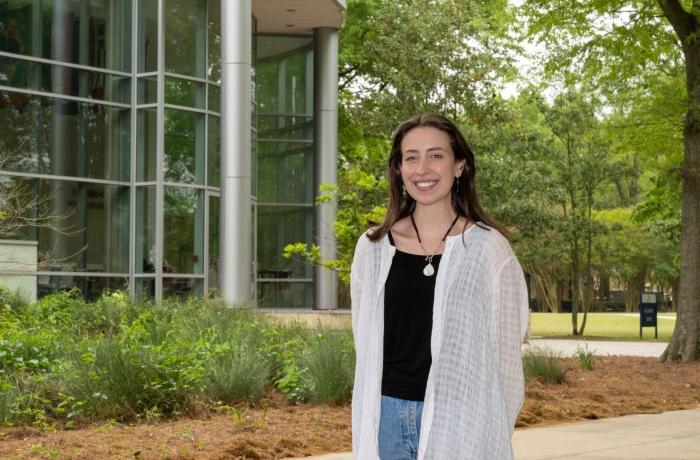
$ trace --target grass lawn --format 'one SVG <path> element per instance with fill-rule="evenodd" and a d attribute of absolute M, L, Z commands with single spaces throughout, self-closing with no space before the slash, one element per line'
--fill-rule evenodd
<path fill-rule="evenodd" d="M 589 313 L 583 337 L 590 340 L 639 340 L 639 315 L 629 316 L 618 313 Z M 531 337 L 564 338 L 574 338 L 571 334 L 572 326 L 570 313 L 530 313 Z M 660 313 L 658 320 L 658 339 L 654 340 L 654 328 L 645 327 L 643 331 L 643 341 L 657 341 L 666 342 L 670 340 L 675 324 L 675 319 L 664 319 L 663 316 L 674 316 L 676 314 Z M 578 323 L 580 327 L 583 316 L 578 314 Z"/>

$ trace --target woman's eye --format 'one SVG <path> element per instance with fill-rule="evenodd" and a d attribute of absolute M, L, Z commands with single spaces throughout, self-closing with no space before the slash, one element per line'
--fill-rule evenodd
<path fill-rule="evenodd" d="M 409 156 L 405 157 L 403 161 L 411 161 L 415 159 L 415 156 Z"/>
<path fill-rule="evenodd" d="M 432 158 L 435 159 L 440 159 L 442 158 L 442 154 L 441 154 L 436 153 L 432 155 Z"/>

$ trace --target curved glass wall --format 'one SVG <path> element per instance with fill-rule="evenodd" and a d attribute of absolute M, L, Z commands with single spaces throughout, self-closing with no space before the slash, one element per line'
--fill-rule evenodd
<path fill-rule="evenodd" d="M 41 58 L 93 67 L 127 72 L 131 70 L 131 30 L 132 23 L 131 10 L 132 0 L 93 0 L 87 1 L 75 0 L 47 1 L 41 2 L 33 0 L 0 0 L 0 51 L 37 58 Z M 30 79 L 33 75 L 22 74 L 22 70 L 16 67 L 17 60 L 5 58 L 0 67 L 0 71 L 7 80 L 25 77 Z"/>
<path fill-rule="evenodd" d="M 76 285 L 91 297 L 104 288 L 130 288 L 133 293 L 156 298 L 203 293 L 218 264 L 218 233 L 218 211 L 220 144 L 220 0 L 68 0 L 41 2 L 32 0 L 0 0 L 0 207 L 20 195 L 24 222 L 36 225 L 20 225 L 10 231 L 0 226 L 0 238 L 36 240 L 39 254 L 37 278 L 39 295 Z"/>
<path fill-rule="evenodd" d="M 260 307 L 278 307 L 307 308 L 313 305 L 313 267 L 304 261 L 283 258 L 284 246 L 292 242 L 311 241 L 313 236 L 314 170 L 313 133 L 313 42 L 311 37 L 261 36 L 257 40 L 257 95 L 258 113 L 256 161 L 257 191 L 257 300 Z"/>

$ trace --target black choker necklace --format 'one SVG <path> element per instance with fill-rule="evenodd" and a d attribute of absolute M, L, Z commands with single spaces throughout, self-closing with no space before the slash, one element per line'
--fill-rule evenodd
<path fill-rule="evenodd" d="M 433 257 L 438 253 L 442 245 L 445 241 L 448 235 L 452 229 L 459 218 L 459 214 L 455 217 L 450 226 L 443 237 L 434 253 L 429 256 L 422 243 L 417 226 L 414 219 L 413 214 L 411 214 L 410 218 L 418 239 L 420 245 L 425 255 L 427 263 L 423 270 L 423 274 L 427 277 L 429 277 L 433 275 L 435 271 L 432 262 Z"/>

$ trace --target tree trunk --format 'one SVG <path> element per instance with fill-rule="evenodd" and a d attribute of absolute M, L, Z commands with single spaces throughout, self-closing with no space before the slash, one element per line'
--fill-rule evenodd
<path fill-rule="evenodd" d="M 672 302 L 671 308 L 673 312 L 677 313 L 678 309 L 679 287 L 679 279 L 677 279 L 673 281 L 671 286 Z"/>
<path fill-rule="evenodd" d="M 686 69 L 686 84 L 688 96 L 688 111 L 686 117 L 684 131 L 684 158 L 681 172 L 682 182 L 681 253 L 680 279 L 678 313 L 674 331 L 670 343 L 661 357 L 661 361 L 700 361 L 700 42 L 697 37 L 700 28 L 698 18 L 692 13 L 687 12 L 677 0 L 659 0 L 659 5 L 671 23 L 678 37 L 684 53 Z"/>

